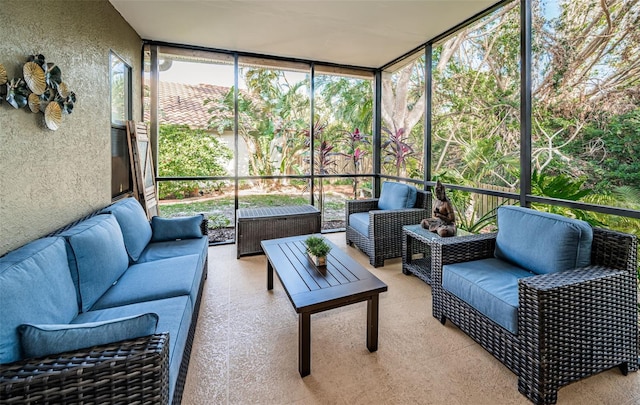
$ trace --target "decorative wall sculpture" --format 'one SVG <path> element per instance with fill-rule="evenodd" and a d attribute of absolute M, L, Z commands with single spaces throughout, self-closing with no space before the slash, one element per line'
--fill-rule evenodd
<path fill-rule="evenodd" d="M 71 114 L 76 100 L 76 94 L 69 90 L 67 84 L 62 81 L 62 74 L 60 68 L 53 63 L 46 63 L 44 55 L 29 55 L 27 62 L 23 66 L 23 78 L 13 78 L 9 80 L 5 67 L 0 63 L 0 103 L 3 97 L 12 106 L 17 109 L 28 107 L 31 112 L 36 113 L 43 112 L 45 126 L 52 130 L 57 130 L 62 122 L 62 114 Z"/>

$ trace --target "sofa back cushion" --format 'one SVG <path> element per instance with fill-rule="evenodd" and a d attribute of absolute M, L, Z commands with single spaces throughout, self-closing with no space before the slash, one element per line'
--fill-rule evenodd
<path fill-rule="evenodd" d="M 38 239 L 0 258 L 0 364 L 16 361 L 23 357 L 17 327 L 24 323 L 68 323 L 78 315 L 76 292 L 70 273 L 64 239 L 55 237 Z"/>
<path fill-rule="evenodd" d="M 383 182 L 380 197 L 378 201 L 378 208 L 381 210 L 389 210 L 398 209 L 413 208 L 416 202 L 417 196 L 417 189 L 413 186 L 395 182 Z"/>
<path fill-rule="evenodd" d="M 137 261 L 144 249 L 150 241 L 152 236 L 152 229 L 143 208 L 135 198 L 128 198 L 119 201 L 104 209 L 100 212 L 106 213 L 110 213 L 114 215 L 121 229 L 126 249 L 132 261 Z"/>
<path fill-rule="evenodd" d="M 74 282 L 77 287 L 82 312 L 89 310 L 94 304 L 128 268 L 129 261 L 125 247 L 121 230 L 115 217 L 110 214 L 100 214 L 83 221 L 60 234 L 65 237 L 68 243 L 68 249 L 69 265 Z"/>
<path fill-rule="evenodd" d="M 593 238 L 593 232 L 591 226 L 584 221 L 568 218 L 560 215 L 542 212 L 527 208 L 511 206 L 505 206 L 498 209 L 498 231 L 495 252 L 495 257 L 512 263 L 537 274 L 551 273 L 589 265 L 591 257 L 591 246 Z"/>

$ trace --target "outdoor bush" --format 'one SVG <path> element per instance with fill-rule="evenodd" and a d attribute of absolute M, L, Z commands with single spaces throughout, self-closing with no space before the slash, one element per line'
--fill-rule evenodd
<path fill-rule="evenodd" d="M 217 135 L 198 129 L 194 130 L 185 125 L 172 125 L 160 125 L 158 141 L 158 172 L 160 177 L 220 176 L 226 176 L 227 172 L 225 168 L 233 156 L 232 150 L 219 140 Z M 211 181 L 171 181 L 158 183 L 159 198 L 181 198 L 196 196 L 200 192 L 204 193 L 220 187 L 219 182 Z"/>

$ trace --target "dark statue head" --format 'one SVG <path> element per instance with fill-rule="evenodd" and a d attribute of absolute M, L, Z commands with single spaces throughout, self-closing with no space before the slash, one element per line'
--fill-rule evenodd
<path fill-rule="evenodd" d="M 442 201 L 446 200 L 446 197 L 445 188 L 439 180 L 436 183 L 435 191 L 436 197 L 437 199 Z"/>

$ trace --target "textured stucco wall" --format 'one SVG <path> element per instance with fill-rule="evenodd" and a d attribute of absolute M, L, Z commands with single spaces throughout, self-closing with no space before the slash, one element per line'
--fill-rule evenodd
<path fill-rule="evenodd" d="M 34 114 L 27 109 L 16 110 L 3 100 L 0 106 L 0 255 L 110 203 L 111 197 L 110 104 L 109 53 L 112 49 L 133 68 L 133 92 L 134 118 L 140 117 L 140 89 L 141 39 L 107 0 L 0 0 L 0 61 L 7 69 L 9 77 L 22 77 L 22 67 L 28 55 L 42 53 L 48 62 L 54 62 L 61 68 L 63 80 L 78 97 L 72 115 L 63 115 L 62 125 L 56 132 L 44 128 L 42 113 Z"/>

